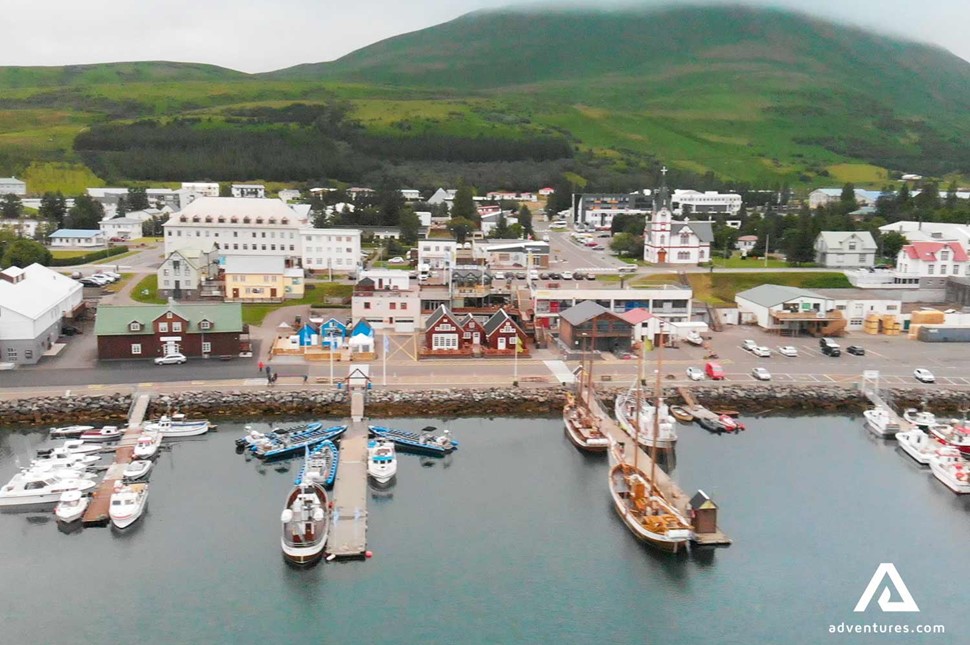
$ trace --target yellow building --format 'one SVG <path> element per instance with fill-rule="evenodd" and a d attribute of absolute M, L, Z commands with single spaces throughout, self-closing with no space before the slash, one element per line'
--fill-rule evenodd
<path fill-rule="evenodd" d="M 225 302 L 279 302 L 285 299 L 300 298 L 304 295 L 304 282 L 302 268 L 287 268 L 283 256 L 254 257 L 250 256 L 226 256 L 224 267 Z"/>

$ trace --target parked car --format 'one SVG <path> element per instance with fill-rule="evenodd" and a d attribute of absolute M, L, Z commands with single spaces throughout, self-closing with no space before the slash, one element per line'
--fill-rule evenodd
<path fill-rule="evenodd" d="M 709 362 L 705 364 L 705 373 L 711 380 L 724 380 L 725 378 L 724 372 L 722 366 L 716 362 Z"/>
<path fill-rule="evenodd" d="M 386 262 L 389 264 L 405 264 L 406 262 L 407 261 L 403 258 L 399 256 L 396 256 L 391 258 Z"/>
<path fill-rule="evenodd" d="M 689 379 L 693 381 L 699 381 L 704 379 L 704 373 L 702 369 L 695 367 L 688 367 L 686 370 L 686 374 Z"/>
<path fill-rule="evenodd" d="M 541 272 L 539 275 L 539 279 L 542 280 L 549 280 L 551 275 L 547 272 Z"/>
<path fill-rule="evenodd" d="M 596 275 L 592 273 L 587 273 L 585 276 L 586 280 L 596 280 Z"/>
<path fill-rule="evenodd" d="M 865 350 L 863 347 L 855 345 L 851 345 L 846 348 L 846 352 L 850 354 L 861 356 L 865 355 Z"/>
<path fill-rule="evenodd" d="M 758 347 L 757 343 L 751 339 L 745 339 L 742 344 L 742 348 L 748 351 L 752 351 L 754 348 Z"/>
<path fill-rule="evenodd" d="M 581 280 L 585 279 L 585 273 L 581 271 L 577 271 L 573 272 L 573 278 L 576 280 Z"/>
<path fill-rule="evenodd" d="M 771 381 L 771 375 L 767 369 L 763 367 L 757 367 L 752 370 L 751 374 L 755 379 L 763 381 Z"/>
<path fill-rule="evenodd" d="M 932 372 L 926 369 L 922 368 L 918 368 L 914 370 L 914 377 L 918 380 L 924 383 L 935 383 L 935 377 Z"/>
<path fill-rule="evenodd" d="M 562 279 L 567 280 L 572 280 L 574 276 L 572 272 L 567 270 L 567 271 L 562 272 Z"/>
<path fill-rule="evenodd" d="M 157 365 L 182 364 L 186 362 L 186 357 L 180 353 L 175 353 L 171 354 L 168 354 L 162 357 L 155 358 L 153 362 Z"/>
<path fill-rule="evenodd" d="M 538 280 L 540 276 L 539 272 L 535 270 L 531 270 L 529 273 L 529 279 L 532 280 Z"/>
<path fill-rule="evenodd" d="M 550 275 L 550 279 L 554 280 L 558 280 L 562 279 L 562 274 L 558 272 L 551 272 Z"/>
<path fill-rule="evenodd" d="M 102 287 L 105 283 L 101 281 L 91 278 L 83 278 L 79 280 L 79 283 L 85 286 L 92 287 Z"/>
<path fill-rule="evenodd" d="M 69 325 L 64 325 L 61 329 L 61 335 L 66 336 L 71 336 L 82 333 L 80 329 L 76 327 Z"/>
<path fill-rule="evenodd" d="M 106 284 L 116 282 L 118 278 L 115 278 L 112 276 L 102 272 L 91 275 L 91 277 L 97 279 L 105 281 Z"/>
<path fill-rule="evenodd" d="M 528 275 L 524 272 L 516 272 L 515 275 L 515 279 L 521 280 L 525 280 L 527 276 Z"/>
<path fill-rule="evenodd" d="M 778 352 L 783 355 L 787 357 L 797 357 L 798 353 L 797 349 L 793 346 L 778 346 Z"/>
<path fill-rule="evenodd" d="M 755 355 L 759 357 L 766 358 L 771 356 L 771 351 L 768 347 L 762 346 L 754 346 L 750 351 Z"/>
<path fill-rule="evenodd" d="M 841 355 L 841 351 L 840 346 L 837 345 L 833 346 L 826 346 L 823 350 L 823 354 L 827 355 L 831 357 L 838 357 Z"/>

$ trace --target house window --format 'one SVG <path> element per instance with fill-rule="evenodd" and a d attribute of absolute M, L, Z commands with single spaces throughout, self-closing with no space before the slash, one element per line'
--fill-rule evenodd
<path fill-rule="evenodd" d="M 205 355 L 211 352 L 211 342 L 207 341 L 203 342 L 202 343 L 202 351 Z"/>
<path fill-rule="evenodd" d="M 458 338 L 456 334 L 432 334 L 432 345 L 433 349 L 458 349 Z"/>
<path fill-rule="evenodd" d="M 17 351 L 15 348 L 9 347 L 7 349 L 7 357 L 9 361 L 15 361 L 17 358 Z"/>
<path fill-rule="evenodd" d="M 172 325 L 172 331 L 176 333 L 181 332 L 182 330 L 182 323 L 180 322 L 173 322 Z"/>
<path fill-rule="evenodd" d="M 25 360 L 32 360 L 33 358 L 33 350 L 29 349 L 25 349 L 24 356 Z"/>
<path fill-rule="evenodd" d="M 933 264 L 929 264 L 931 265 L 928 265 L 928 275 L 934 275 L 935 270 L 935 266 Z"/>
<path fill-rule="evenodd" d="M 199 326 L 200 330 L 207 330 L 211 329 L 211 322 L 206 320 L 202 320 L 204 321 L 200 321 Z"/>
<path fill-rule="evenodd" d="M 858 259 L 859 262 L 865 264 L 866 262 L 866 254 L 862 253 L 864 254 L 859 254 Z"/>
<path fill-rule="evenodd" d="M 389 305 L 390 310 L 396 310 L 397 306 L 397 303 L 393 302 L 392 301 Z"/>
<path fill-rule="evenodd" d="M 131 322 L 129 325 L 129 331 L 135 332 L 140 331 L 142 327 L 140 323 L 138 322 Z"/>
<path fill-rule="evenodd" d="M 363 306 L 365 310 L 367 310 L 371 309 L 371 303 L 368 301 L 364 301 Z"/>
<path fill-rule="evenodd" d="M 942 261 L 947 261 L 950 259 L 949 256 L 949 251 L 947 250 L 941 250 L 940 255 L 941 262 Z"/>
<path fill-rule="evenodd" d="M 166 322 L 160 322 L 158 326 L 160 334 L 161 333 L 167 333 L 168 331 L 168 323 Z"/>
<path fill-rule="evenodd" d="M 685 245 L 689 244 L 690 240 L 690 236 L 689 233 L 681 233 L 680 236 L 680 241 L 681 245 Z"/>
<path fill-rule="evenodd" d="M 407 303 L 402 301 L 400 309 L 403 310 L 407 310 Z"/>
<path fill-rule="evenodd" d="M 849 242 L 848 246 L 848 250 L 851 251 L 857 250 L 856 249 L 856 243 L 854 242 Z"/>
<path fill-rule="evenodd" d="M 132 343 L 131 346 L 131 355 L 139 355 L 142 353 L 142 349 L 141 344 L 137 343 Z"/>

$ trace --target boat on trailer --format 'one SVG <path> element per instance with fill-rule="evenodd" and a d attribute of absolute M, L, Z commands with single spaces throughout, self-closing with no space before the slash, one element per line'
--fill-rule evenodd
<path fill-rule="evenodd" d="M 449 430 L 444 430 L 442 434 L 434 434 L 436 428 L 428 426 L 420 434 L 408 431 L 373 425 L 369 425 L 368 428 L 371 434 L 379 438 L 390 440 L 404 452 L 433 456 L 443 456 L 452 452 L 458 448 L 458 442 L 451 438 Z"/>

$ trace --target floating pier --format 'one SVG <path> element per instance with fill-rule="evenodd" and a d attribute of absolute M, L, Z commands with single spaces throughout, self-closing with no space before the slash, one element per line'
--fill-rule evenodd
<path fill-rule="evenodd" d="M 718 415 L 696 402 L 689 390 L 679 386 L 678 391 L 685 404 L 684 406 L 689 413 L 693 415 L 695 419 L 704 419 L 712 421 L 718 421 Z"/>
<path fill-rule="evenodd" d="M 142 431 L 142 426 L 152 395 L 145 393 L 136 396 L 129 411 L 128 426 L 116 448 L 114 462 L 108 468 L 101 482 L 92 495 L 91 500 L 82 520 L 84 526 L 106 526 L 109 522 L 109 510 L 110 498 L 114 490 L 116 482 L 122 480 L 125 468 L 132 460 L 133 450 L 138 438 Z"/>
<path fill-rule="evenodd" d="M 351 423 L 340 443 L 340 464 L 333 490 L 333 514 L 326 552 L 340 558 L 363 558 L 366 554 L 367 506 L 367 452 L 368 430 L 364 414 L 365 388 L 355 386 L 351 382 Z"/>

